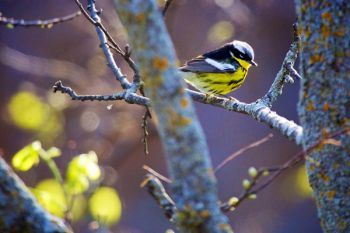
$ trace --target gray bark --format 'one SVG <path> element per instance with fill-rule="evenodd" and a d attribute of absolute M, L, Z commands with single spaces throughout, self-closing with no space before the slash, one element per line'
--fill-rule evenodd
<path fill-rule="evenodd" d="M 56 218 L 45 211 L 36 201 L 32 194 L 28 190 L 24 184 L 0 156 L 0 232 L 4 233 L 8 232 L 15 233 L 64 233 L 71 232 L 64 224 L 61 219 Z"/>
<path fill-rule="evenodd" d="M 194 111 L 190 97 L 184 88 L 185 84 L 176 67 L 176 55 L 171 41 L 168 34 L 161 14 L 155 0 L 114 0 L 117 12 L 123 24 L 127 30 L 132 47 L 135 61 L 139 66 L 140 74 L 145 83 L 144 87 L 146 94 L 151 100 L 151 105 L 154 110 L 158 120 L 157 127 L 167 156 L 169 172 L 173 181 L 171 185 L 173 198 L 177 208 L 176 215 L 174 220 L 182 232 L 212 233 L 221 232 L 232 232 L 226 218 L 219 208 L 216 183 L 204 135 Z"/>
<path fill-rule="evenodd" d="M 301 69 L 303 78 L 300 96 L 300 100 L 298 109 L 303 133 L 304 149 L 308 148 L 329 134 L 337 132 L 349 127 L 350 63 L 350 0 L 340 0 L 330 1 L 326 0 L 314 1 L 310 0 L 306 1 L 296 0 L 296 6 L 299 22 L 299 29 L 302 37 L 301 46 Z M 338 142 L 327 143 L 312 151 L 306 158 L 306 165 L 310 183 L 313 189 L 319 216 L 324 232 L 331 233 L 350 232 L 350 136 L 346 134 L 337 138 Z"/>

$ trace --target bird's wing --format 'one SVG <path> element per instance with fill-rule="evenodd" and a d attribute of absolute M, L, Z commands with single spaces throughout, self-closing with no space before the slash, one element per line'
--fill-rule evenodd
<path fill-rule="evenodd" d="M 200 56 L 198 57 L 193 59 L 189 61 L 183 66 L 179 68 L 180 70 L 184 72 L 203 73 L 232 73 L 236 71 L 237 70 L 237 66 L 227 63 L 219 62 L 215 60 L 208 57 Z"/>

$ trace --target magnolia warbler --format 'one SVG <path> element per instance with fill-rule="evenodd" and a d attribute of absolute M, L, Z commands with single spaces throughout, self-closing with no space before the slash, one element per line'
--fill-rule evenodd
<path fill-rule="evenodd" d="M 242 41 L 235 40 L 232 42 L 226 44 L 220 48 L 206 53 L 188 61 L 187 61 L 185 65 L 179 68 L 184 73 L 184 77 L 186 81 L 197 89 L 208 94 L 218 94 L 225 95 L 240 87 L 244 83 L 248 70 L 252 65 L 257 67 L 257 63 L 254 60 L 254 52 L 251 46 L 247 43 Z"/>

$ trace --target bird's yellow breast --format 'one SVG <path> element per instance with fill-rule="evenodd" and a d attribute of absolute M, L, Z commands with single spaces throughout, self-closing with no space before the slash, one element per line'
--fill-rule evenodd
<path fill-rule="evenodd" d="M 198 74 L 192 73 L 185 73 L 185 77 L 186 81 L 199 90 L 205 93 L 214 94 L 220 94 L 224 95 L 229 93 L 238 88 L 243 84 L 247 75 L 247 68 L 240 67 L 233 73 L 196 73 Z"/>

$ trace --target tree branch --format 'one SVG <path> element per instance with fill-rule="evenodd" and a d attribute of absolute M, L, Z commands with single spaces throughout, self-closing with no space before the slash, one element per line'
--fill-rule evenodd
<path fill-rule="evenodd" d="M 163 210 L 165 215 L 171 222 L 176 223 L 176 207 L 173 200 L 172 200 L 166 192 L 164 187 L 158 178 L 150 174 L 147 174 L 146 178 L 142 184 L 141 187 L 146 186 L 148 190 L 148 191 L 158 204 Z"/>
<path fill-rule="evenodd" d="M 345 128 L 345 129 L 338 131 L 318 140 L 318 141 L 305 150 L 299 152 L 293 156 L 288 160 L 280 166 L 262 168 L 251 174 L 252 179 L 249 183 L 245 188 L 238 198 L 234 197 L 229 200 L 221 205 L 222 211 L 226 212 L 235 210 L 244 200 L 249 199 L 251 195 L 255 195 L 254 198 L 256 198 L 256 194 L 262 191 L 274 181 L 286 170 L 292 167 L 301 161 L 304 160 L 307 155 L 318 149 L 319 149 L 328 144 L 338 144 L 334 141 L 336 137 L 337 138 L 347 134 L 350 132 L 350 128 Z M 271 174 L 267 180 L 261 184 L 259 182 L 262 177 L 270 175 Z"/>
<path fill-rule="evenodd" d="M 5 25 L 10 28 L 13 28 L 18 26 L 27 27 L 34 27 L 47 28 L 51 28 L 53 25 L 69 21 L 81 15 L 81 14 L 80 10 L 76 12 L 66 16 L 54 18 L 53 19 L 41 20 L 29 20 L 19 19 L 9 18 L 2 16 L 0 11 L 0 25 Z"/>
<path fill-rule="evenodd" d="M 219 97 L 209 97 L 205 94 L 190 90 L 188 90 L 192 98 L 196 101 L 204 104 L 208 104 L 225 109 L 231 111 L 247 114 L 247 115 L 251 116 L 258 121 L 266 124 L 270 127 L 280 132 L 284 136 L 293 141 L 298 145 L 300 145 L 302 141 L 302 137 L 303 133 L 302 127 L 291 121 L 279 115 L 268 107 L 261 101 L 257 100 L 257 101 L 249 104 L 235 100 L 231 100 L 227 98 Z"/>
<path fill-rule="evenodd" d="M 168 9 L 169 9 L 170 6 L 173 1 L 174 0 L 165 0 L 165 5 L 162 12 L 163 17 L 165 17 L 166 14 Z"/>
<path fill-rule="evenodd" d="M 301 86 L 298 110 L 300 122 L 304 129 L 303 144 L 304 150 L 320 138 L 328 134 L 349 127 L 350 85 L 349 79 L 350 75 L 350 2 L 346 0 L 334 1 L 320 0 L 316 2 L 296 0 L 295 2 L 299 25 L 299 30 L 302 36 L 301 47 L 301 58 L 300 65 L 303 78 Z M 349 191 L 350 183 L 350 135 L 344 135 L 338 139 L 340 143 L 327 145 L 309 154 L 306 163 L 309 181 L 312 188 L 322 228 L 325 233 L 339 233 L 350 232 L 350 195 Z"/>
<path fill-rule="evenodd" d="M 39 205 L 23 183 L 0 156 L 0 217 L 1 221 L 0 228 L 0 232 L 10 232 L 15 233 L 30 232 L 34 233 L 38 232 L 47 233 L 66 233 L 71 232 L 64 224 L 61 219 L 56 218 L 48 213 Z"/>
<path fill-rule="evenodd" d="M 300 77 L 293 67 L 297 57 L 299 38 L 295 33 L 294 39 L 283 61 L 282 66 L 275 78 L 268 92 L 260 99 L 252 103 L 246 103 L 239 101 L 217 96 L 209 96 L 199 92 L 191 90 L 187 90 L 192 99 L 203 104 L 208 104 L 226 109 L 227 110 L 246 114 L 251 116 L 258 121 L 266 124 L 270 127 L 277 130 L 289 139 L 295 141 L 297 145 L 301 145 L 303 132 L 302 127 L 291 121 L 279 115 L 270 109 L 273 103 L 282 94 L 282 90 L 285 83 L 292 80 L 291 76 L 296 77 Z M 107 52 L 105 53 L 107 60 L 111 60 L 112 67 L 116 66 L 113 56 L 112 56 L 106 43 L 106 39 L 102 32 L 97 25 L 97 30 L 100 36 L 101 44 Z M 134 96 L 138 103 L 145 103 Z M 134 62 L 133 63 L 138 75 L 139 77 L 139 73 Z M 94 5 L 92 5 L 91 9 L 95 9 Z M 126 90 L 130 90 L 130 86 L 128 86 Z M 96 13 L 96 10 L 90 10 Z M 132 88 L 132 93 L 135 91 Z M 120 71 L 118 67 L 116 69 Z M 131 101 L 129 98 L 127 101 Z"/>
<path fill-rule="evenodd" d="M 116 78 L 120 83 L 123 89 L 127 89 L 131 87 L 131 85 L 128 81 L 125 75 L 123 75 L 120 69 L 117 65 L 110 50 L 108 45 L 108 41 L 112 41 L 119 49 L 121 52 L 121 50 L 117 44 L 107 32 L 107 31 L 101 23 L 100 17 L 98 16 L 97 11 L 95 7 L 94 1 L 89 1 L 88 8 L 90 12 L 91 16 L 89 14 L 84 8 L 80 1 L 79 0 L 75 0 L 76 3 L 83 14 L 94 26 L 95 24 L 97 34 L 100 41 L 100 45 L 107 60 L 108 65 L 112 71 Z M 108 35 L 108 39 L 107 37 L 106 35 Z"/>
<path fill-rule="evenodd" d="M 53 87 L 53 91 L 55 92 L 60 91 L 61 93 L 68 94 L 71 98 L 72 100 L 87 101 L 109 101 L 124 100 L 128 103 L 132 104 L 136 104 L 144 106 L 148 106 L 149 104 L 149 99 L 145 97 L 138 95 L 134 93 L 130 93 L 127 91 L 122 92 L 110 95 L 78 95 L 72 88 L 64 86 L 61 81 L 57 81 L 54 85 Z"/>
<path fill-rule="evenodd" d="M 177 69 L 175 52 L 164 23 L 155 0 L 135 0 L 131 1 L 115 0 L 116 9 L 123 24 L 127 29 L 134 53 L 133 53 L 145 83 L 144 87 L 146 95 L 150 97 L 151 103 L 158 120 L 158 129 L 167 157 L 169 172 L 172 180 L 171 187 L 177 210 L 177 226 L 184 232 L 203 233 L 232 232 L 227 222 L 227 218 L 222 214 L 218 205 L 217 188 L 204 135 L 198 121 L 190 99 L 184 88 L 185 84 Z"/>
<path fill-rule="evenodd" d="M 293 25 L 294 31 L 294 39 L 285 57 L 281 68 L 277 74 L 272 85 L 271 86 L 269 90 L 258 102 L 260 102 L 267 107 L 271 108 L 273 104 L 282 93 L 282 90 L 286 82 L 294 82 L 292 78 L 293 77 L 301 78 L 299 74 L 297 72 L 293 67 L 297 58 L 298 50 L 298 45 L 300 41 L 300 37 L 296 34 L 296 29 L 297 30 L 295 25 Z"/>

